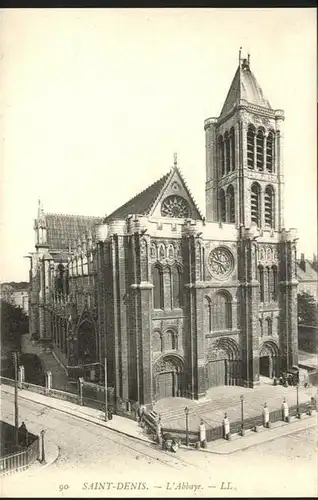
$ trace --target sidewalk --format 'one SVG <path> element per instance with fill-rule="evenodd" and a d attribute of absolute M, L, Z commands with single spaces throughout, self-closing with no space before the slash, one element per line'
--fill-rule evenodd
<path fill-rule="evenodd" d="M 154 443 L 146 434 L 144 430 L 140 427 L 136 421 L 123 417 L 114 414 L 112 420 L 105 422 L 104 417 L 104 413 L 99 410 L 84 406 L 80 406 L 70 402 L 35 393 L 27 390 L 19 390 L 18 397 L 43 405 L 70 415 L 93 423 L 130 437 L 144 441 L 148 443 Z M 1 391 L 4 393 L 14 394 L 14 388 L 3 384 L 1 386 Z"/>
<path fill-rule="evenodd" d="M 51 408 L 100 426 L 121 434 L 137 439 L 146 443 L 153 443 L 153 441 L 139 425 L 136 421 L 116 415 L 114 415 L 112 420 L 105 422 L 103 413 L 98 410 L 45 396 L 25 390 L 19 390 L 19 397 Z M 313 427 L 317 425 L 317 414 L 315 411 L 312 416 L 304 416 L 299 420 L 294 418 L 290 424 L 279 422 L 275 423 L 271 429 L 260 428 L 259 432 L 247 431 L 244 437 L 234 435 L 231 441 L 226 441 L 222 439 L 208 443 L 208 447 L 199 451 L 218 454 L 230 454 L 264 442 L 308 428 Z M 14 388 L 6 385 L 2 383 L 1 388 L 2 393 L 14 394 Z M 194 447 L 190 450 L 198 451 Z"/>
<path fill-rule="evenodd" d="M 268 442 L 280 437 L 294 433 L 308 428 L 317 426 L 317 413 L 315 412 L 312 416 L 304 415 L 299 421 L 295 416 L 292 420 L 291 423 L 277 422 L 273 424 L 271 429 L 267 429 L 260 427 L 258 432 L 254 432 L 251 430 L 246 431 L 244 437 L 237 435 L 233 435 L 231 441 L 221 440 L 208 443 L 207 449 L 200 449 L 200 451 L 223 455 L 231 454 L 265 442 Z"/>

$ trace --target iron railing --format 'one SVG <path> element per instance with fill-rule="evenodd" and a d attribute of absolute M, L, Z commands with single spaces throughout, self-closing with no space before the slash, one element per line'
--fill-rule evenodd
<path fill-rule="evenodd" d="M 0 458 L 0 475 L 12 474 L 12 473 L 24 470 L 26 469 L 39 458 L 40 451 L 39 442 L 39 437 L 35 435 L 32 443 L 20 451 L 12 453 Z M 30 434 L 29 437 L 30 440 Z"/>

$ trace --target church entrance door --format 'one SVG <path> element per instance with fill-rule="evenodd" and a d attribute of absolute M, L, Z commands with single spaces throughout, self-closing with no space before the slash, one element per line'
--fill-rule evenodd
<path fill-rule="evenodd" d="M 279 349 L 276 343 L 272 341 L 265 341 L 260 350 L 259 365 L 259 374 L 262 376 L 271 378 L 278 377 L 280 373 L 279 360 Z"/>
<path fill-rule="evenodd" d="M 259 371 L 261 376 L 270 377 L 271 377 L 270 368 L 270 356 L 261 356 L 259 359 Z"/>
<path fill-rule="evenodd" d="M 157 378 L 157 395 L 158 399 L 164 398 L 167 397 L 175 396 L 174 392 L 174 373 L 172 372 L 167 372 L 165 373 L 160 373 Z"/>
<path fill-rule="evenodd" d="M 208 387 L 214 387 L 219 386 L 226 385 L 226 378 L 227 380 L 226 373 L 226 361 L 227 360 L 224 359 L 220 360 L 210 361 L 208 364 Z"/>

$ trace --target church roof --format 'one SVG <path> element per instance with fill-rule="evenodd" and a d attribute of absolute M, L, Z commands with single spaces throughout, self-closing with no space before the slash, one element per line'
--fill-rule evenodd
<path fill-rule="evenodd" d="M 70 243 L 82 236 L 90 230 L 92 231 L 92 235 L 94 239 L 94 231 L 91 230 L 98 224 L 102 222 L 103 218 L 101 217 L 96 217 L 75 215 L 46 213 L 45 217 L 47 229 L 47 242 L 50 248 L 58 250 L 68 249 Z"/>
<path fill-rule="evenodd" d="M 171 191 L 170 187 L 172 182 L 177 181 L 180 185 L 180 194 L 186 198 L 192 207 L 192 218 L 199 219 L 203 219 L 203 216 L 191 193 L 181 172 L 176 163 L 167 173 L 154 183 L 113 212 L 104 219 L 105 224 L 106 223 L 112 220 L 122 220 L 126 219 L 128 215 L 136 214 L 141 215 L 151 215 L 152 216 L 161 198 Z"/>
<path fill-rule="evenodd" d="M 220 116 L 227 115 L 235 106 L 241 100 L 245 100 L 249 103 L 255 105 L 267 108 L 272 109 L 268 100 L 264 95 L 260 86 L 250 68 L 249 60 L 245 59 L 241 59 L 238 67 L 232 82 L 224 104 Z"/>
<path fill-rule="evenodd" d="M 107 222 L 111 220 L 117 219 L 124 220 L 128 215 L 133 214 L 148 215 L 151 209 L 166 183 L 170 175 L 170 171 L 158 180 L 117 209 L 105 218 L 104 222 Z"/>

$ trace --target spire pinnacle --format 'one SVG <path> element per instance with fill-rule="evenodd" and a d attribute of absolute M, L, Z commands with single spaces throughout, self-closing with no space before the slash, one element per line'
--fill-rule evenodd
<path fill-rule="evenodd" d="M 240 47 L 239 52 L 239 66 L 241 63 L 241 57 L 242 51 L 242 47 Z"/>
<path fill-rule="evenodd" d="M 177 154 L 175 151 L 174 156 L 174 167 L 177 167 Z"/>

